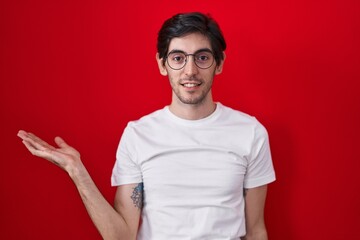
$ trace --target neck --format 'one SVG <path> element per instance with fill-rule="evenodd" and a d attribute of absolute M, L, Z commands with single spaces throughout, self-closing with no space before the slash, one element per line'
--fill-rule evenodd
<path fill-rule="evenodd" d="M 189 120 L 198 120 L 206 117 L 210 115 L 214 112 L 216 108 L 216 104 L 211 100 L 213 99 L 196 104 L 187 104 L 183 103 L 177 99 L 177 100 L 174 99 L 169 107 L 169 109 L 172 113 L 181 118 Z"/>

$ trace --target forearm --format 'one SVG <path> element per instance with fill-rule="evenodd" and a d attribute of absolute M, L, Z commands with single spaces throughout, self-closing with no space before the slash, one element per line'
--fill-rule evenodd
<path fill-rule="evenodd" d="M 130 231 L 130 229 L 123 217 L 114 209 L 102 195 L 84 166 L 81 164 L 74 170 L 69 171 L 70 176 L 74 182 L 78 190 L 82 200 L 93 222 L 103 238 L 107 240 L 114 239 L 135 239 L 136 233 Z"/>
<path fill-rule="evenodd" d="M 268 240 L 267 233 L 265 229 L 255 232 L 251 233 L 247 233 L 246 236 L 242 237 L 241 240 Z"/>
<path fill-rule="evenodd" d="M 265 186 L 260 186 L 255 188 L 249 189 L 244 190 L 245 202 L 245 207 L 246 229 L 246 235 L 241 240 L 268 240 L 267 233 L 264 218 L 264 210 L 267 188 L 266 184 Z"/>

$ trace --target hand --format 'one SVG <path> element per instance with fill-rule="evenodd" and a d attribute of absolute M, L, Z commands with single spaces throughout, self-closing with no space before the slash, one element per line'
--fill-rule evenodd
<path fill-rule="evenodd" d="M 17 136 L 21 138 L 23 143 L 30 152 L 34 155 L 45 159 L 57 165 L 69 173 L 75 167 L 80 164 L 82 164 L 80 158 L 80 153 L 75 149 L 68 145 L 62 138 L 58 137 L 55 138 L 55 142 L 59 148 L 54 147 L 33 134 L 20 130 Z"/>

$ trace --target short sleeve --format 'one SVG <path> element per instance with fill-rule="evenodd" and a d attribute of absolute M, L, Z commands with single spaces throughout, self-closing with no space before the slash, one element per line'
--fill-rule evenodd
<path fill-rule="evenodd" d="M 140 167 L 136 160 L 135 135 L 132 128 L 129 123 L 124 131 L 119 143 L 116 154 L 116 161 L 113 168 L 111 179 L 111 185 L 114 186 L 124 185 L 125 184 L 138 183 L 142 182 L 142 176 Z"/>
<path fill-rule="evenodd" d="M 253 188 L 267 184 L 276 180 L 271 154 L 269 141 L 268 134 L 265 128 L 259 122 L 254 131 L 254 136 L 250 154 L 248 160 L 248 165 L 244 181 L 244 188 Z"/>

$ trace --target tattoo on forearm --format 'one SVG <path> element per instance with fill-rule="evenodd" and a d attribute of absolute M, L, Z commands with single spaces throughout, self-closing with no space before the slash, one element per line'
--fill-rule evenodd
<path fill-rule="evenodd" d="M 139 210 L 142 209 L 143 203 L 143 183 L 139 183 L 134 189 L 131 198 L 132 199 L 134 204 Z"/>

